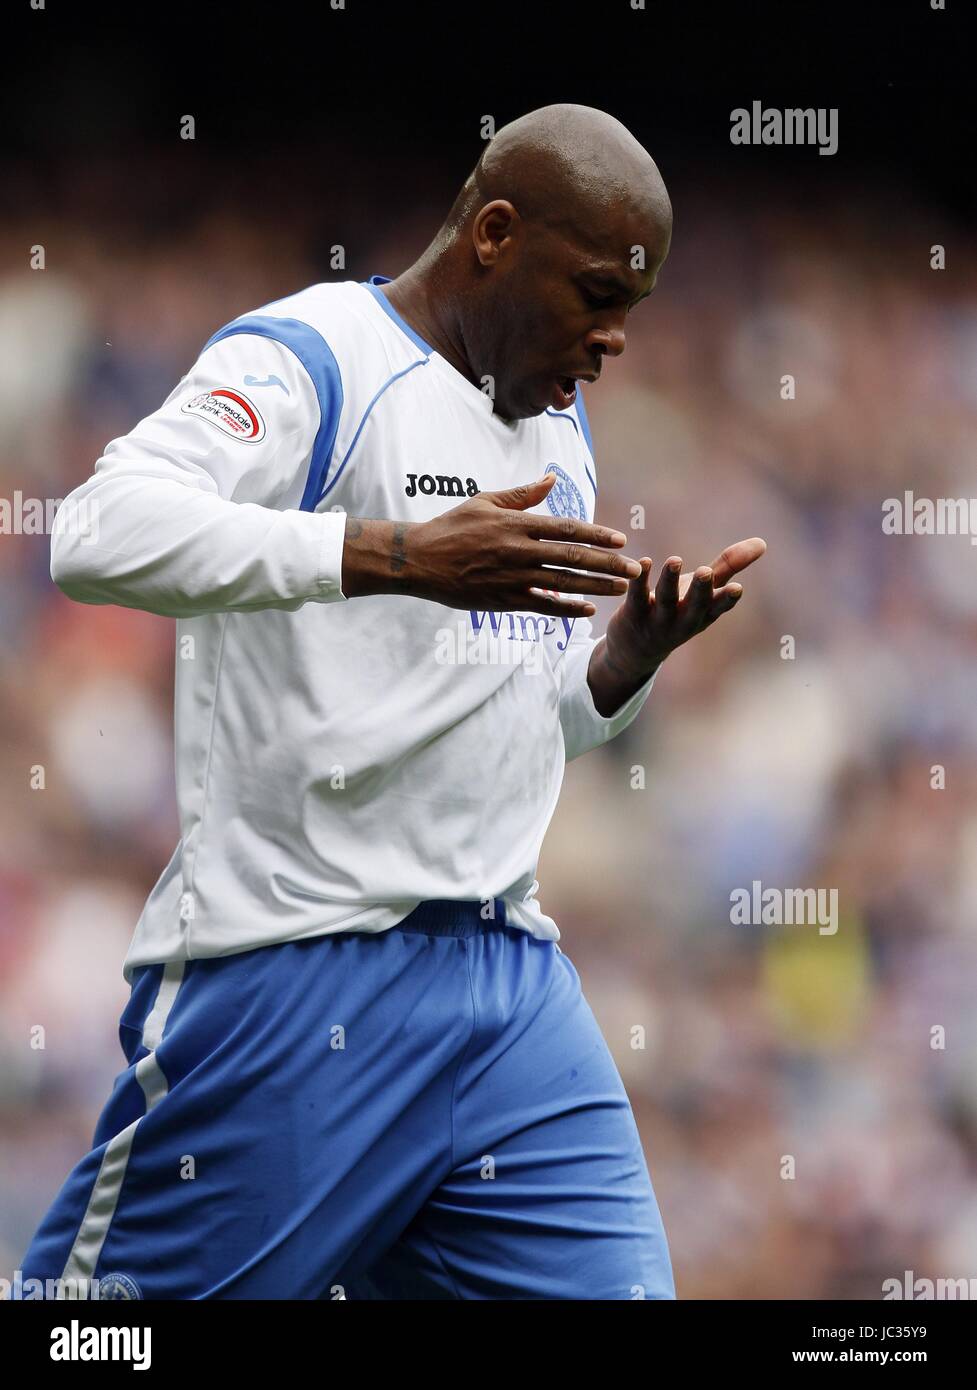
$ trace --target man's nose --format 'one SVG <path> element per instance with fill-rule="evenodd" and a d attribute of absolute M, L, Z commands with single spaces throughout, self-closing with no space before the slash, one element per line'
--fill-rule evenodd
<path fill-rule="evenodd" d="M 616 358 L 624 353 L 626 344 L 626 338 L 623 328 L 612 328 L 598 329 L 594 328 L 587 334 L 586 345 L 590 351 Z"/>

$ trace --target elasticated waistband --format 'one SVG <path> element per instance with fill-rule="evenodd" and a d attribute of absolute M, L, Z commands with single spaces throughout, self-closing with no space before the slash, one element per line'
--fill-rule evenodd
<path fill-rule="evenodd" d="M 495 898 L 491 901 L 495 912 L 489 916 L 489 900 L 474 901 L 430 900 L 421 903 L 392 930 L 439 936 L 467 937 L 506 926 L 505 904 L 503 898 Z"/>

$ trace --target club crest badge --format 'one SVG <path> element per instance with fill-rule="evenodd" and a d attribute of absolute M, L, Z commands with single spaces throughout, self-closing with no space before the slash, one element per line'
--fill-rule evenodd
<path fill-rule="evenodd" d="M 98 1284 L 98 1301 L 123 1300 L 141 1300 L 143 1295 L 136 1281 L 126 1274 L 118 1272 L 112 1272 L 100 1278 Z"/>
<path fill-rule="evenodd" d="M 583 495 L 571 477 L 554 462 L 546 467 L 545 474 L 556 473 L 557 480 L 546 497 L 548 507 L 554 516 L 568 516 L 580 520 L 587 520 Z"/>

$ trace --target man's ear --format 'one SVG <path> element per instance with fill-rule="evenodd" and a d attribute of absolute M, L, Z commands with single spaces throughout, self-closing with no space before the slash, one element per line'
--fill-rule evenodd
<path fill-rule="evenodd" d="M 520 220 L 517 211 L 511 203 L 503 199 L 497 199 L 483 206 L 475 216 L 472 227 L 472 242 L 480 263 L 484 266 L 491 266 L 497 262 L 502 252 L 502 245 L 513 233 Z"/>

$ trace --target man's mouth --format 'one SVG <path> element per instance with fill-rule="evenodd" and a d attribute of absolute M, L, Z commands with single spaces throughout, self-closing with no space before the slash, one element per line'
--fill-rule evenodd
<path fill-rule="evenodd" d="M 553 390 L 553 404 L 556 410 L 560 411 L 569 408 L 574 402 L 576 395 L 576 380 L 570 376 L 563 376 L 556 379 Z"/>
<path fill-rule="evenodd" d="M 591 373 L 582 373 L 576 376 L 572 375 L 557 376 L 554 381 L 552 395 L 552 403 L 554 408 L 559 411 L 569 408 L 575 401 L 578 380 L 597 381 L 597 374 Z"/>

